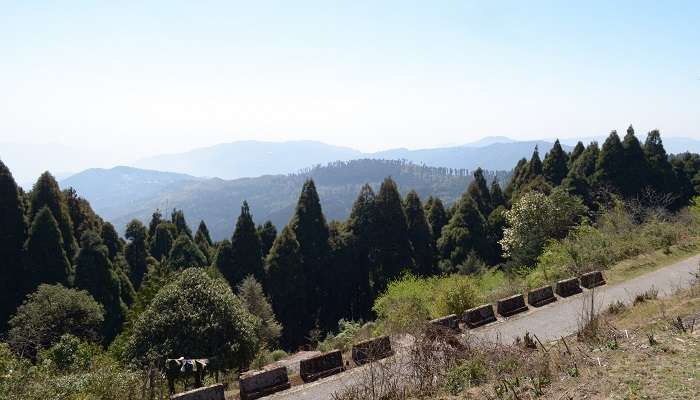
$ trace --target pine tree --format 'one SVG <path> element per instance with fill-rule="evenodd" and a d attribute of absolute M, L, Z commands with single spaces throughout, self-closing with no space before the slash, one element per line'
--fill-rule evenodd
<path fill-rule="evenodd" d="M 162 218 L 162 214 L 159 209 L 155 209 L 157 210 L 153 213 L 149 224 L 148 231 L 147 240 L 149 247 L 155 236 L 156 230 L 158 226 L 163 222 L 166 222 Z"/>
<path fill-rule="evenodd" d="M 599 157 L 600 151 L 597 142 L 591 142 L 571 166 L 569 173 L 569 175 L 576 175 L 584 178 L 592 182 L 595 174 L 597 161 Z"/>
<path fill-rule="evenodd" d="M 403 270 L 411 268 L 411 249 L 406 218 L 402 208 L 401 199 L 395 182 L 390 178 L 385 178 L 375 199 L 376 211 L 376 223 L 374 227 L 374 248 L 376 252 L 375 260 L 376 264 L 373 280 L 377 283 L 375 290 L 383 291 L 388 282 L 399 276 Z"/>
<path fill-rule="evenodd" d="M 649 181 L 650 185 L 658 195 L 663 195 L 673 192 L 673 188 L 676 186 L 675 179 L 672 168 L 662 142 L 659 130 L 653 130 L 649 132 L 644 145 L 644 153 L 649 170 Z"/>
<path fill-rule="evenodd" d="M 378 280 L 375 276 L 375 269 L 376 251 L 375 247 L 378 231 L 376 227 L 377 221 L 376 196 L 370 185 L 364 184 L 353 206 L 347 224 L 347 238 L 336 237 L 336 241 L 343 239 L 350 252 L 352 268 L 348 277 L 351 288 L 352 296 L 351 306 L 357 318 L 366 319 L 370 317 L 372 304 L 375 295 L 379 293 Z"/>
<path fill-rule="evenodd" d="M 70 261 L 73 257 L 77 249 L 77 244 L 73 232 L 73 225 L 71 220 L 66 202 L 54 177 L 48 172 L 44 172 L 34 185 L 31 196 L 31 200 L 30 219 L 33 220 L 41 209 L 45 206 L 49 208 L 60 229 L 65 253 Z"/>
<path fill-rule="evenodd" d="M 25 247 L 27 256 L 26 264 L 28 280 L 27 292 L 33 291 L 39 284 L 44 283 L 48 284 L 59 283 L 68 286 L 72 285 L 73 271 L 66 254 L 60 229 L 48 206 L 45 206 L 38 211 L 33 220 Z"/>
<path fill-rule="evenodd" d="M 282 327 L 277 320 L 269 300 L 265 294 L 262 286 L 253 276 L 248 276 L 237 286 L 236 291 L 249 312 L 260 319 L 261 323 L 258 328 L 257 333 L 257 337 L 261 340 L 263 348 L 274 348 L 282 332 Z"/>
<path fill-rule="evenodd" d="M 207 226 L 203 220 L 201 220 L 196 233 L 195 236 L 195 242 L 199 243 L 200 242 L 206 242 L 207 246 L 212 246 L 213 244 L 209 231 Z"/>
<path fill-rule="evenodd" d="M 596 165 L 596 170 L 594 178 L 595 182 L 600 186 L 607 187 L 615 191 L 619 191 L 626 178 L 624 175 L 625 164 L 624 151 L 622 144 L 616 131 L 613 130 L 602 146 Z"/>
<path fill-rule="evenodd" d="M 454 213 L 449 222 L 443 229 L 442 236 L 438 242 L 438 250 L 441 258 L 447 262 L 452 271 L 456 270 L 469 256 L 472 250 L 482 257 L 488 252 L 484 245 L 485 229 L 485 221 L 476 204 L 468 193 L 465 193 L 460 200 Z"/>
<path fill-rule="evenodd" d="M 121 297 L 121 284 L 119 276 L 109 259 L 109 251 L 95 232 L 87 230 L 81 238 L 81 247 L 76 258 L 75 277 L 75 287 L 88 291 L 105 309 L 105 321 L 103 327 L 103 331 L 106 343 L 110 342 L 120 330 L 127 308 Z"/>
<path fill-rule="evenodd" d="M 543 162 L 542 171 L 545 178 L 549 183 L 555 186 L 558 186 L 568 173 L 568 155 L 564 152 L 558 139 L 557 138 L 551 150 L 547 153 Z"/>
<path fill-rule="evenodd" d="M 574 162 L 578 159 L 585 149 L 585 147 L 581 141 L 578 141 L 576 145 L 570 154 L 568 158 L 568 167 L 570 170 Z"/>
<path fill-rule="evenodd" d="M 89 230 L 100 231 L 103 221 L 93 210 L 88 201 L 78 196 L 76 191 L 71 187 L 63 191 L 63 195 L 66 201 L 67 208 L 72 222 L 73 230 L 73 236 L 76 238 L 80 238 L 85 231 Z"/>
<path fill-rule="evenodd" d="M 329 225 L 329 241 L 331 249 L 329 267 L 330 276 L 340 276 L 344 278 L 336 280 L 327 300 L 326 312 L 322 315 L 324 325 L 336 329 L 337 322 L 343 318 L 349 318 L 353 320 L 364 319 L 369 316 L 369 303 L 371 294 L 369 290 L 369 275 L 365 257 L 365 263 L 357 262 L 354 244 L 355 238 L 345 225 L 333 220 Z"/>
<path fill-rule="evenodd" d="M 491 200 L 494 208 L 498 208 L 500 206 L 506 206 L 506 201 L 503 193 L 497 179 L 494 178 L 491 184 L 490 191 Z"/>
<path fill-rule="evenodd" d="M 233 266 L 233 270 L 221 271 L 227 279 L 232 287 L 236 287 L 245 277 L 252 275 L 255 279 L 260 281 L 264 278 L 264 274 L 261 243 L 247 202 L 244 201 L 235 228 L 231 241 L 231 259 L 229 263 Z"/>
<path fill-rule="evenodd" d="M 300 245 L 291 229 L 288 225 L 282 231 L 275 241 L 266 262 L 267 283 L 266 289 L 272 301 L 274 312 L 283 326 L 282 343 L 285 348 L 292 349 L 305 342 L 305 338 L 315 322 L 315 316 L 310 312 L 311 308 L 308 303 L 313 294 L 306 289 L 310 286 L 307 280 L 308 274 L 304 267 Z"/>
<path fill-rule="evenodd" d="M 177 230 L 177 235 L 173 237 L 176 237 L 183 234 L 185 234 L 188 238 L 192 239 L 192 232 L 185 219 L 184 212 L 181 210 L 173 209 L 171 216 L 171 221 L 175 226 Z"/>
<path fill-rule="evenodd" d="M 433 244 L 435 245 L 440 237 L 442 229 L 449 221 L 448 216 L 444 208 L 442 201 L 438 197 L 432 198 L 432 197 L 428 200 L 432 203 L 429 209 L 427 209 L 426 218 L 430 226 L 431 232 L 433 239 Z"/>
<path fill-rule="evenodd" d="M 527 175 L 527 182 L 528 182 L 534 179 L 538 176 L 542 175 L 543 171 L 543 167 L 542 162 L 539 156 L 538 146 L 535 146 L 535 149 L 528 164 Z"/>
<path fill-rule="evenodd" d="M 127 225 L 125 237 L 128 241 L 125 250 L 125 257 L 129 267 L 129 278 L 136 290 L 140 289 L 143 278 L 148 269 L 147 256 L 148 258 L 146 238 L 147 231 L 143 224 L 138 220 L 134 219 Z"/>
<path fill-rule="evenodd" d="M 108 250 L 109 260 L 113 263 L 119 254 L 123 252 L 123 245 L 114 227 L 111 223 L 107 222 L 102 225 L 101 234 L 102 241 Z"/>
<path fill-rule="evenodd" d="M 511 200 L 518 191 L 520 186 L 525 183 L 527 179 L 528 163 L 527 159 L 523 158 L 518 161 L 512 172 L 510 181 L 506 187 L 504 194 L 507 199 Z"/>
<path fill-rule="evenodd" d="M 213 243 L 209 233 L 208 228 L 203 220 L 201 220 L 197 230 L 195 234 L 194 241 L 197 246 L 207 259 L 207 263 L 210 264 L 212 263 L 211 248 Z"/>
<path fill-rule="evenodd" d="M 405 202 L 405 212 L 409 239 L 412 246 L 415 270 L 418 274 L 426 276 L 435 272 L 434 255 L 434 248 L 430 228 L 426 220 L 422 205 L 418 195 L 413 189 L 407 196 Z"/>
<path fill-rule="evenodd" d="M 24 214 L 24 207 L 18 187 L 9 169 L 0 160 L 0 261 L 0 311 L 0 332 L 5 332 L 5 325 L 24 296 L 23 289 L 23 282 L 26 278 L 23 273 L 23 247 L 27 237 L 27 226 Z"/>
<path fill-rule="evenodd" d="M 151 244 L 150 253 L 156 260 L 161 261 L 163 257 L 168 255 L 170 253 L 173 243 L 173 238 L 177 231 L 173 223 L 161 223 L 156 228 L 154 236 L 152 239 Z"/>
<path fill-rule="evenodd" d="M 181 270 L 192 267 L 205 267 L 207 264 L 207 259 L 191 239 L 183 232 L 173 243 L 171 250 L 168 257 L 168 264 L 172 270 Z"/>
<path fill-rule="evenodd" d="M 328 226 L 322 211 L 319 197 L 313 180 L 307 180 L 304 184 L 294 213 L 289 224 L 299 244 L 304 270 L 308 277 L 308 293 L 315 295 L 308 300 L 309 312 L 314 313 L 317 317 L 322 313 L 321 309 L 326 299 L 329 295 L 328 291 L 332 286 L 332 282 L 337 277 L 329 276 L 327 268 L 330 252 Z"/>
<path fill-rule="evenodd" d="M 258 225 L 257 230 L 259 238 L 260 236 L 263 257 L 266 257 L 270 250 L 276 238 L 277 234 L 277 230 L 270 220 L 268 220 L 262 225 Z"/>
<path fill-rule="evenodd" d="M 622 173 L 624 178 L 620 180 L 620 190 L 624 197 L 632 197 L 638 195 L 645 185 L 648 179 L 647 167 L 644 152 L 640 143 L 636 137 L 632 125 L 630 125 L 622 143 L 624 162 L 624 168 Z"/>
<path fill-rule="evenodd" d="M 480 212 L 484 215 L 489 215 L 493 208 L 492 200 L 490 194 L 483 172 L 482 168 L 477 168 L 474 173 L 474 179 L 467 188 L 467 192 L 475 202 Z"/>

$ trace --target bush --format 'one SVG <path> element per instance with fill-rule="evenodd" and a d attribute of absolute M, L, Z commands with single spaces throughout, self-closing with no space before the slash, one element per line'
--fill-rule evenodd
<path fill-rule="evenodd" d="M 373 308 L 382 325 L 382 329 L 388 332 L 403 332 L 412 330 L 424 323 L 431 316 L 430 311 L 433 294 L 430 279 L 423 279 L 410 274 L 406 274 L 398 280 L 390 282 L 385 292 L 376 299 Z"/>
<path fill-rule="evenodd" d="M 62 335 L 60 340 L 48 349 L 41 351 L 38 358 L 43 362 L 48 362 L 51 366 L 59 371 L 68 372 L 84 371 L 90 367 L 90 360 L 100 351 L 97 346 L 87 343 L 74 336 L 69 334 Z"/>
<path fill-rule="evenodd" d="M 15 353 L 22 357 L 36 358 L 38 351 L 43 348 L 47 348 L 54 344 L 63 334 L 70 334 L 82 339 L 93 341 L 98 341 L 100 337 L 99 333 L 102 327 L 104 311 L 102 306 L 93 299 L 87 292 L 67 288 L 59 284 L 53 285 L 41 284 L 33 294 L 32 292 L 18 309 L 16 315 L 9 321 L 8 343 Z"/>
<path fill-rule="evenodd" d="M 421 278 L 408 274 L 399 279 L 390 283 L 387 289 L 375 302 L 373 309 L 382 325 L 381 329 L 387 332 L 405 332 L 414 330 L 430 319 L 436 318 L 451 314 L 461 314 L 466 310 L 479 304 L 482 300 L 478 287 L 472 277 L 457 274 L 440 277 Z"/>
<path fill-rule="evenodd" d="M 326 352 L 334 350 L 339 350 L 343 352 L 349 351 L 354 343 L 371 338 L 372 336 L 374 325 L 373 323 L 367 323 L 362 326 L 361 322 L 349 321 L 342 319 L 338 322 L 339 332 L 334 335 L 329 333 L 324 340 L 319 343 L 317 347 L 318 351 Z"/>
<path fill-rule="evenodd" d="M 456 314 L 460 316 L 467 310 L 480 304 L 482 299 L 478 289 L 471 277 L 458 275 L 453 275 L 435 281 L 434 289 L 435 299 L 432 309 L 432 313 L 431 317 L 436 318 L 451 314 Z"/>
<path fill-rule="evenodd" d="M 248 312 L 240 299 L 233 294 L 226 280 L 211 278 L 203 268 L 191 268 L 184 271 L 171 283 L 161 289 L 148 307 L 139 317 L 133 328 L 133 333 L 128 345 L 128 352 L 132 358 L 144 364 L 151 362 L 161 365 L 166 358 L 176 358 L 182 356 L 196 358 L 216 357 L 219 369 L 244 368 L 253 359 L 258 349 L 258 339 L 255 334 L 260 321 Z"/>
<path fill-rule="evenodd" d="M 477 386 L 485 381 L 487 376 L 487 371 L 483 360 L 479 359 L 473 359 L 468 361 L 464 362 L 449 370 L 447 374 L 445 387 L 448 392 L 453 395 L 457 395 L 466 389 L 468 389 L 473 386 Z"/>

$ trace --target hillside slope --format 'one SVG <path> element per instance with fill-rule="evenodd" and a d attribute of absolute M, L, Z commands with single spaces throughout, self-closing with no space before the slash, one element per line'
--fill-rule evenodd
<path fill-rule="evenodd" d="M 445 168 L 426 167 L 400 161 L 366 160 L 339 162 L 289 175 L 268 175 L 255 178 L 244 178 L 232 180 L 195 178 L 187 175 L 173 174 L 122 167 L 109 170 L 94 169 L 83 172 L 61 182 L 62 187 L 72 186 L 91 203 L 95 211 L 121 229 L 134 217 L 147 222 L 155 209 L 168 210 L 175 208 L 183 209 L 190 225 L 195 226 L 201 219 L 206 222 L 213 237 L 218 240 L 230 236 L 243 201 L 247 199 L 257 224 L 269 219 L 279 227 L 284 226 L 291 216 L 304 181 L 310 177 L 315 180 L 327 220 L 346 219 L 362 185 L 369 182 L 376 190 L 384 178 L 390 175 L 397 183 L 403 195 L 414 188 L 424 200 L 430 195 L 438 196 L 449 205 L 464 192 L 472 177 L 467 171 L 456 171 Z M 489 180 L 496 176 L 502 181 L 507 179 L 508 172 L 486 173 Z"/>

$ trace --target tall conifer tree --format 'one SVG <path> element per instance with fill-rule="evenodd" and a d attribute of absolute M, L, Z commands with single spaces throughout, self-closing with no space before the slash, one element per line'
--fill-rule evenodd
<path fill-rule="evenodd" d="M 277 234 L 277 230 L 270 220 L 268 220 L 262 225 L 258 225 L 257 230 L 259 236 L 261 241 L 261 246 L 263 257 L 266 257 L 270 250 L 276 238 Z"/>
<path fill-rule="evenodd" d="M 27 292 L 31 292 L 41 283 L 51 284 L 60 283 L 68 286 L 72 285 L 73 271 L 66 255 L 61 232 L 59 227 L 48 206 L 44 206 L 35 215 L 32 223 L 26 245 L 27 261 L 26 266 L 29 286 Z"/>
<path fill-rule="evenodd" d="M 474 179 L 467 188 L 467 192 L 475 202 L 480 212 L 484 215 L 489 215 L 493 208 L 492 200 L 490 194 L 482 168 L 477 168 L 474 173 Z"/>
<path fill-rule="evenodd" d="M 630 197 L 638 195 L 642 189 L 647 183 L 648 178 L 647 167 L 644 152 L 639 141 L 636 137 L 632 125 L 630 125 L 622 143 L 624 159 L 624 167 L 623 174 L 624 178 L 620 182 L 621 185 L 620 190 L 624 197 Z"/>
<path fill-rule="evenodd" d="M 399 192 L 395 182 L 390 178 L 385 178 L 375 199 L 376 211 L 376 219 L 374 241 L 376 267 L 374 277 L 378 286 L 374 288 L 382 291 L 390 281 L 399 276 L 403 270 L 411 268 L 411 248 L 406 220 Z"/>
<path fill-rule="evenodd" d="M 110 261 L 114 262 L 116 258 L 119 254 L 123 252 L 123 245 L 119 238 L 115 228 L 111 223 L 105 222 L 102 226 L 101 233 L 101 237 L 102 241 L 107 248 Z"/>
<path fill-rule="evenodd" d="M 568 158 L 568 168 L 570 169 L 574 162 L 578 159 L 585 149 L 585 148 L 584 144 L 580 141 L 578 141 Z"/>
<path fill-rule="evenodd" d="M 624 150 L 622 144 L 616 131 L 613 130 L 602 146 L 596 165 L 596 170 L 594 179 L 596 183 L 614 190 L 619 191 L 624 180 L 625 164 Z"/>
<path fill-rule="evenodd" d="M 301 251 L 301 247 L 291 228 L 287 226 L 282 231 L 275 241 L 266 262 L 267 283 L 266 290 L 272 301 L 274 312 L 284 328 L 282 335 L 282 342 L 285 348 L 292 349 L 305 342 L 305 338 L 314 325 L 315 317 L 310 311 L 312 307 L 308 303 L 314 294 L 308 291 L 308 273 L 304 267 Z"/>
<path fill-rule="evenodd" d="M 233 271 L 222 271 L 232 287 L 236 287 L 245 278 L 251 274 L 258 282 L 263 280 L 264 274 L 261 243 L 247 202 L 244 200 L 235 228 L 231 241 L 231 259 L 230 263 L 233 267 Z"/>
<path fill-rule="evenodd" d="M 500 185 L 495 177 L 491 184 L 490 189 L 490 193 L 491 199 L 494 209 L 500 206 L 505 206 L 506 202 L 502 191 Z"/>
<path fill-rule="evenodd" d="M 183 232 L 173 243 L 171 250 L 168 257 L 168 264 L 171 269 L 176 270 L 181 270 L 192 267 L 205 267 L 207 264 L 207 259 L 190 237 L 189 237 Z"/>
<path fill-rule="evenodd" d="M 128 241 L 125 250 L 125 257 L 129 267 L 129 277 L 135 289 L 138 290 L 148 269 L 147 256 L 148 258 L 147 245 L 147 232 L 145 226 L 138 220 L 134 219 L 127 225 L 125 237 Z"/>
<path fill-rule="evenodd" d="M 170 253 L 174 240 L 173 233 L 176 233 L 176 229 L 174 229 L 174 225 L 170 223 L 161 223 L 156 228 L 154 236 L 151 241 L 150 253 L 155 259 L 159 261 Z"/>
<path fill-rule="evenodd" d="M 121 284 L 118 273 L 110 262 L 108 249 L 102 242 L 100 236 L 95 232 L 87 230 L 81 238 L 81 247 L 76 258 L 75 275 L 75 287 L 88 291 L 105 309 L 105 321 L 103 326 L 104 334 L 107 343 L 118 334 L 124 319 L 127 309 L 121 297 Z"/>
<path fill-rule="evenodd" d="M 353 267 L 352 274 L 349 278 L 352 282 L 354 295 L 353 307 L 360 318 L 365 319 L 370 317 L 373 298 L 378 292 L 379 279 L 375 275 L 376 256 L 377 252 L 375 246 L 378 232 L 376 228 L 377 220 L 376 197 L 374 192 L 369 184 L 364 184 L 353 205 L 347 225 L 349 236 L 347 243 L 350 248 Z"/>
<path fill-rule="evenodd" d="M 658 130 L 653 130 L 648 133 L 644 146 L 644 151 L 646 162 L 649 167 L 649 182 L 651 187 L 659 194 L 663 194 L 672 193 L 675 186 L 675 176 L 667 154 L 665 150 Z"/>
<path fill-rule="evenodd" d="M 184 234 L 192 240 L 192 234 L 191 230 L 186 221 L 184 214 L 182 210 L 173 209 L 171 216 L 171 221 L 175 226 L 177 230 L 177 235 L 173 237 L 180 236 L 178 235 Z"/>
<path fill-rule="evenodd" d="M 428 222 L 430 226 L 434 244 L 436 244 L 438 239 L 440 238 L 441 232 L 443 228 L 449 221 L 448 216 L 444 208 L 442 201 L 438 197 L 432 198 L 432 204 L 427 211 L 426 217 Z"/>
<path fill-rule="evenodd" d="M 418 274 L 426 276 L 435 272 L 435 264 L 433 243 L 429 225 L 426 220 L 422 205 L 419 196 L 413 189 L 407 196 L 405 202 L 405 212 L 409 239 L 411 243 L 413 251 L 413 257 L 415 270 Z"/>
<path fill-rule="evenodd" d="M 23 271 L 23 247 L 27 237 L 27 227 L 24 212 L 24 207 L 18 187 L 10 171 L 5 164 L 0 161 L 0 298 L 0 332 L 4 331 L 5 325 L 20 303 L 23 296 L 23 282 L 25 278 Z"/>
<path fill-rule="evenodd" d="M 76 240 L 73 234 L 73 225 L 69 213 L 66 201 L 54 177 L 48 172 L 44 172 L 39 178 L 32 189 L 30 217 L 33 220 L 41 209 L 46 206 L 50 210 L 60 229 L 65 253 L 70 261 L 73 257 L 77 249 L 77 245 Z"/>
<path fill-rule="evenodd" d="M 476 252 L 479 256 L 483 257 L 487 250 L 484 245 L 485 231 L 485 220 L 471 196 L 465 193 L 458 203 L 455 212 L 451 218 L 449 223 L 443 228 L 442 236 L 438 242 L 438 250 L 442 259 L 448 261 L 452 268 L 456 268 L 464 262 L 472 251 Z"/>
<path fill-rule="evenodd" d="M 555 186 L 558 186 L 568 173 L 568 155 L 564 152 L 558 139 L 557 138 L 552 148 L 546 155 L 542 167 L 542 171 L 545 178 L 549 183 Z"/>

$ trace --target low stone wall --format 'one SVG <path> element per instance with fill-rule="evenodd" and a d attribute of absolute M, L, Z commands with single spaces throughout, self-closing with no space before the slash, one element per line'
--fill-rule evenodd
<path fill-rule="evenodd" d="M 269 370 L 257 371 L 252 371 L 242 374 L 239 380 L 240 394 L 241 400 L 248 400 L 257 399 L 264 396 L 290 388 L 286 367 L 281 367 Z"/>
<path fill-rule="evenodd" d="M 508 317 L 529 310 L 525 302 L 523 294 L 518 294 L 513 296 L 503 299 L 497 301 L 497 310 L 499 314 L 505 317 Z"/>
<path fill-rule="evenodd" d="M 464 314 L 464 322 L 467 327 L 472 329 L 496 321 L 496 319 L 493 308 L 492 304 L 487 304 L 467 310 Z"/>
<path fill-rule="evenodd" d="M 567 297 L 581 293 L 582 293 L 582 289 L 579 285 L 579 282 L 577 278 L 569 278 L 571 279 L 562 280 L 557 282 L 555 292 L 556 290 L 556 294 L 562 297 Z"/>
<path fill-rule="evenodd" d="M 393 355 L 394 354 L 389 337 L 387 336 L 383 336 L 354 344 L 352 348 L 352 358 L 356 365 L 362 365 L 369 362 L 385 358 Z"/>
<path fill-rule="evenodd" d="M 304 360 L 300 361 L 300 373 L 301 377 L 304 382 L 311 382 L 321 378 L 333 375 L 344 371 L 342 356 L 340 351 L 336 350 L 331 352 L 326 353 Z"/>
<path fill-rule="evenodd" d="M 435 319 L 430 321 L 429 323 L 436 326 L 440 326 L 455 331 L 459 331 L 459 320 L 457 314 L 452 314 L 447 316 Z"/>
<path fill-rule="evenodd" d="M 528 302 L 531 306 L 536 307 L 541 307 L 547 304 L 549 304 L 557 300 L 554 294 L 554 292 L 551 286 L 545 286 L 540 288 L 534 289 L 528 292 Z"/>
<path fill-rule="evenodd" d="M 580 282 L 582 287 L 589 289 L 599 286 L 605 285 L 606 283 L 604 279 L 601 271 L 594 271 L 582 275 L 580 278 Z"/>
<path fill-rule="evenodd" d="M 224 387 L 222 384 L 217 384 L 211 386 L 200 388 L 185 392 L 170 396 L 170 400 L 225 400 Z"/>

